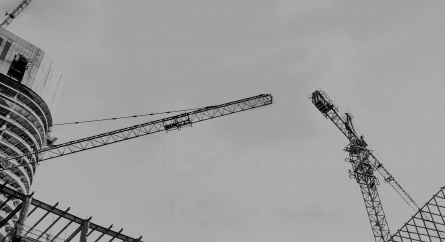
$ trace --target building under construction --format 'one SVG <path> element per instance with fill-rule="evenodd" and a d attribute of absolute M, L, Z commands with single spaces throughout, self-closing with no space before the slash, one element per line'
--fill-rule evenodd
<path fill-rule="evenodd" d="M 110 238 L 109 242 L 117 239 L 127 242 L 139 242 L 143 237 L 133 238 L 122 234 L 123 229 L 116 231 L 112 230 L 112 226 L 105 227 L 92 223 L 91 218 L 80 218 L 68 212 L 70 208 L 63 210 L 57 208 L 58 204 L 50 205 L 33 198 L 30 189 L 39 162 L 82 151 L 163 131 L 178 130 L 198 122 L 272 104 L 272 95 L 263 94 L 219 105 L 207 106 L 177 115 L 60 144 L 54 145 L 55 138 L 50 135 L 53 124 L 51 112 L 55 108 L 62 81 L 60 74 L 50 58 L 39 48 L 3 28 L 13 20 L 32 0 L 23 0 L 13 12 L 7 14 L 6 20 L 0 26 L 0 242 L 29 242 L 46 241 L 69 242 L 78 237 L 80 242 L 85 242 L 87 238 L 99 242 L 104 236 Z M 349 144 L 344 149 L 348 154 L 346 161 L 352 165 L 348 176 L 359 184 L 375 242 L 445 241 L 445 186 L 422 207 L 418 206 L 397 181 L 374 155 L 363 136 L 357 132 L 352 121 L 353 117 L 349 112 L 341 116 L 337 107 L 325 92 L 317 89 L 310 97 L 311 101 L 324 117 L 332 121 L 348 140 Z M 375 173 L 381 174 L 384 182 L 389 184 L 415 212 L 414 216 L 395 233 L 391 233 L 377 189 L 380 183 Z M 41 222 L 51 213 L 58 218 L 50 222 Z M 65 222 L 61 229 L 51 232 L 55 224 Z M 29 221 L 32 214 L 33 224 L 24 223 Z M 69 226 L 75 227 L 67 235 Z M 44 212 L 39 217 L 37 210 Z"/>
<path fill-rule="evenodd" d="M 50 135 L 53 124 L 51 113 L 57 103 L 57 94 L 60 93 L 61 75 L 54 66 L 52 61 L 42 50 L 19 37 L 4 29 L 31 0 L 24 0 L 11 14 L 7 14 L 6 18 L 0 26 L 0 211 L 0 242 L 16 241 L 29 242 L 44 241 L 51 242 L 55 241 L 68 242 L 77 238 L 82 242 L 88 239 L 97 242 L 108 237 L 110 242 L 116 239 L 127 242 L 140 242 L 143 237 L 133 238 L 122 234 L 122 230 L 114 231 L 111 226 L 105 227 L 92 223 L 91 218 L 80 218 L 68 212 L 70 208 L 63 210 L 57 208 L 58 204 L 50 205 L 35 198 L 30 193 L 30 189 L 37 166 L 42 161 L 119 142 L 163 131 L 178 130 L 196 123 L 272 104 L 272 96 L 268 94 L 263 94 L 218 105 L 207 106 L 203 108 L 191 109 L 187 112 L 180 111 L 181 114 L 140 124 L 60 144 L 54 144 L 55 139 Z M 52 222 L 43 220 L 50 214 L 57 217 Z"/>
<path fill-rule="evenodd" d="M 54 66 L 52 61 L 44 51 L 32 44 L 3 28 L 0 28 L 0 153 L 0 157 L 3 158 L 20 155 L 39 150 L 52 143 L 55 139 L 50 136 L 52 123 L 51 108 L 55 105 L 58 88 L 61 81 L 61 75 Z M 0 172 L 0 183 L 8 182 L 8 186 L 24 194 L 28 195 L 38 163 L 31 163 L 38 158 L 32 155 L 19 159 L 14 159 L 0 163 L 3 168 L 21 164 L 24 161 L 30 165 L 17 167 L 13 169 Z M 14 210 L 17 204 L 14 200 L 9 200 L 2 209 L 0 216 L 3 220 L 9 212 Z M 13 226 L 18 217 L 14 217 L 0 230 L 0 234 L 4 235 L 8 228 Z M 0 203 L 5 202 L 8 198 L 1 194 Z"/>

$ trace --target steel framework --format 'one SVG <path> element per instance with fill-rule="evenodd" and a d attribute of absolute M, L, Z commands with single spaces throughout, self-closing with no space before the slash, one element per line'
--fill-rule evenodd
<path fill-rule="evenodd" d="M 63 232 L 71 225 L 79 225 L 69 237 L 63 241 L 68 242 L 74 238 L 81 230 L 86 221 L 88 221 L 88 225 L 89 233 L 85 236 L 87 237 L 94 232 L 97 232 L 101 234 L 94 242 L 98 242 L 105 234 L 112 238 L 116 238 L 125 242 L 141 242 L 142 236 L 136 239 L 128 236 L 121 233 L 122 229 L 117 232 L 111 229 L 112 225 L 107 228 L 90 222 L 91 218 L 85 220 L 69 213 L 70 207 L 64 211 L 57 208 L 58 203 L 52 206 L 36 199 L 32 198 L 32 194 L 28 196 L 24 194 L 7 187 L 5 184 L 0 185 L 0 191 L 12 198 L 20 200 L 21 202 L 14 211 L 10 212 L 8 216 L 0 222 L 0 228 L 4 226 L 12 217 L 16 215 L 27 201 L 30 201 L 30 205 L 35 206 L 30 212 L 24 211 L 24 216 L 29 217 L 38 209 L 41 209 L 47 212 L 30 227 L 19 225 L 13 233 L 21 232 L 23 237 L 27 236 L 34 239 L 34 241 L 39 241 L 47 232 L 50 229 L 62 218 L 63 218 L 69 222 L 54 236 L 53 236 L 49 242 L 55 241 L 58 237 Z M 52 221 L 52 223 L 43 231 L 36 230 L 36 228 L 50 213 L 57 216 L 57 219 Z M 15 236 L 11 235 L 12 239 Z"/>
<path fill-rule="evenodd" d="M 23 166 L 34 163 L 91 149 L 131 139 L 159 132 L 180 129 L 185 126 L 190 126 L 195 123 L 219 117 L 260 107 L 272 104 L 273 98 L 269 93 L 259 95 L 227 103 L 213 106 L 208 106 L 197 110 L 166 118 L 148 122 L 141 124 L 96 135 L 80 139 L 57 145 L 50 146 L 40 150 L 21 155 L 17 155 L 0 159 L 0 164 L 3 168 L 0 171 L 12 169 L 16 167 Z M 20 165 L 15 165 L 11 160 L 17 161 Z M 36 161 L 34 157 L 40 157 Z M 26 162 L 27 159 L 32 162 Z"/>
<path fill-rule="evenodd" d="M 380 199 L 377 189 L 379 182 L 378 178 L 374 174 L 377 170 L 383 177 L 385 182 L 389 183 L 404 200 L 415 210 L 419 207 L 388 171 L 383 166 L 372 153 L 372 151 L 367 148 L 367 144 L 363 137 L 358 135 L 352 122 L 352 115 L 347 112 L 343 118 L 338 114 L 338 109 L 324 91 L 316 90 L 310 97 L 311 101 L 316 107 L 326 118 L 331 120 L 337 127 L 348 139 L 350 143 L 345 149 L 349 156 L 346 161 L 352 164 L 352 170 L 349 170 L 350 178 L 355 180 L 359 184 L 366 208 L 374 237 L 376 242 L 386 242 L 390 237 L 390 233 L 389 228 Z"/>
<path fill-rule="evenodd" d="M 350 144 L 346 149 L 349 153 L 349 157 L 346 161 L 350 162 L 353 168 L 352 170 L 349 170 L 350 178 L 355 179 L 359 185 L 362 194 L 374 237 L 377 242 L 386 242 L 390 235 L 389 226 L 388 226 L 380 198 L 377 189 L 379 182 L 378 178 L 374 174 L 374 168 L 370 163 L 368 158 L 371 152 L 368 149 L 359 147 L 354 144 Z"/>
<path fill-rule="evenodd" d="M 391 237 L 389 241 L 394 242 L 408 242 L 419 241 L 424 242 L 441 241 L 445 241 L 445 191 L 444 193 L 445 187 L 442 187 L 417 213 L 413 216 Z"/>

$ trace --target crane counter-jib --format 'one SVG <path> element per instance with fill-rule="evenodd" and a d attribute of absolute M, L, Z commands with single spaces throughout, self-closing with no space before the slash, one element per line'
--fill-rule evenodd
<path fill-rule="evenodd" d="M 14 169 L 20 166 L 25 166 L 34 163 L 95 148 L 135 138 L 159 132 L 180 129 L 186 126 L 190 126 L 195 123 L 244 111 L 272 104 L 274 98 L 269 94 L 262 94 L 251 97 L 218 105 L 210 106 L 178 115 L 124 128 L 72 141 L 57 145 L 50 146 L 46 148 L 37 151 L 9 157 L 4 159 L 0 160 L 0 164 L 2 167 L 1 171 Z M 32 154 L 39 158 L 26 163 L 24 157 L 32 158 Z M 15 165 L 9 161 L 14 159 L 21 165 Z"/>

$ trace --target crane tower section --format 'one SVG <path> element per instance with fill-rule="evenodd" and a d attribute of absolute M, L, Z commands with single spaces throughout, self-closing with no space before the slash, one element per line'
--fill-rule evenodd
<path fill-rule="evenodd" d="M 0 167 L 5 169 L 6 165 L 4 161 L 9 157 L 37 151 L 53 143 L 55 139 L 50 136 L 51 128 L 53 123 L 51 112 L 57 102 L 57 94 L 60 88 L 61 76 L 55 67 L 52 60 L 39 48 L 3 28 L 0 28 Z M 37 160 L 39 154 L 33 154 L 19 161 L 15 160 L 10 162 L 25 165 L 8 171 L 0 171 L 0 183 L 8 182 L 8 186 L 24 194 L 29 194 L 30 189 L 37 166 L 33 161 Z M 0 219 L 3 220 L 7 214 L 15 209 L 18 201 L 0 194 L 0 204 L 6 203 L 0 210 Z M 7 227 L 13 227 L 16 219 L 12 218 Z M 6 231 L 2 227 L 0 235 L 4 235 Z"/>
<path fill-rule="evenodd" d="M 343 118 L 338 113 L 338 109 L 327 95 L 325 92 L 317 90 L 310 97 L 312 102 L 321 113 L 327 118 L 331 120 L 348 139 L 350 143 L 346 146 L 345 150 L 349 156 L 346 160 L 348 162 L 353 166 L 349 173 L 350 178 L 355 180 L 359 184 L 360 188 L 368 215 L 374 237 L 376 242 L 386 242 L 390 237 L 390 232 L 377 189 L 379 182 L 378 178 L 374 174 L 377 168 L 377 167 L 373 162 L 378 161 L 373 159 L 372 151 L 367 148 L 367 144 L 363 138 L 363 136 L 358 136 L 352 123 L 352 115 L 347 112 Z"/>

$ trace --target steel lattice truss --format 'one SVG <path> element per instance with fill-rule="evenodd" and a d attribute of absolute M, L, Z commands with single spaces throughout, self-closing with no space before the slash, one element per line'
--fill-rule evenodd
<path fill-rule="evenodd" d="M 389 241 L 394 242 L 406 242 L 419 241 L 426 242 L 445 241 L 445 195 L 444 191 L 445 187 L 442 187 L 413 217 L 400 229 L 393 235 Z"/>
<path fill-rule="evenodd" d="M 419 208 L 413 200 L 393 177 L 376 158 L 367 147 L 368 145 L 362 136 L 358 135 L 352 122 L 352 115 L 347 112 L 343 118 L 338 113 L 338 109 L 325 92 L 317 90 L 309 97 L 315 106 L 326 118 L 331 120 L 337 127 L 349 140 L 349 145 L 344 149 L 349 153 L 349 157 L 345 160 L 352 165 L 352 170 L 349 170 L 350 178 L 354 179 L 359 184 L 366 208 L 374 237 L 376 242 L 387 242 L 391 235 L 377 189 L 379 182 L 377 178 L 374 174 L 377 170 L 383 177 L 385 182 L 389 183 L 404 200 L 413 208 Z"/>
<path fill-rule="evenodd" d="M 210 106 L 193 111 L 174 116 L 145 123 L 93 136 L 65 143 L 48 147 L 38 151 L 21 155 L 12 156 L 6 159 L 2 159 L 0 163 L 4 169 L 0 170 L 8 170 L 18 166 L 9 161 L 15 159 L 22 166 L 29 164 L 24 157 L 32 161 L 35 154 L 39 158 L 38 162 L 86 150 L 95 148 L 110 144 L 127 140 L 159 132 L 180 129 L 185 126 L 190 126 L 195 123 L 223 116 L 252 109 L 272 104 L 273 98 L 269 93 L 259 95 L 219 105 Z M 38 161 L 33 161 L 32 164 Z"/>
<path fill-rule="evenodd" d="M 383 209 L 378 192 L 376 188 L 373 189 L 366 185 L 359 184 L 363 197 L 370 222 L 375 240 L 381 242 L 386 242 L 390 235 L 389 227 L 386 220 Z"/>
<path fill-rule="evenodd" d="M 354 133 L 348 131 L 346 123 L 346 119 L 341 117 L 338 113 L 338 108 L 324 91 L 318 90 L 312 94 L 311 98 L 313 103 L 326 118 L 331 120 L 342 133 L 347 137 L 349 141 L 359 139 L 359 137 Z M 415 202 L 409 195 L 394 178 L 378 159 L 371 153 L 368 158 L 369 162 L 375 167 L 376 171 L 380 173 L 384 179 L 384 181 L 391 185 L 396 192 L 407 202 L 409 206 L 416 210 L 419 208 Z"/>
<path fill-rule="evenodd" d="M 368 149 L 357 146 L 355 143 L 351 143 L 346 149 L 349 153 L 349 157 L 346 161 L 350 162 L 353 168 L 350 172 L 350 178 L 355 179 L 359 185 L 362 194 L 374 237 L 376 242 L 386 242 L 390 236 L 389 226 L 386 219 L 381 201 L 377 189 L 379 182 L 374 173 L 375 169 L 370 162 L 369 157 L 371 153 Z"/>
<path fill-rule="evenodd" d="M 24 241 L 35 242 L 41 241 L 52 242 L 68 242 L 80 236 L 80 232 L 85 221 L 88 221 L 88 232 L 86 235 L 91 241 L 98 242 L 102 239 L 107 238 L 110 242 L 116 239 L 125 242 L 141 242 L 142 236 L 138 238 L 133 238 L 126 235 L 122 234 L 123 229 L 116 231 L 112 230 L 112 225 L 107 228 L 90 222 L 91 218 L 85 220 L 68 212 L 70 208 L 63 210 L 57 208 L 58 204 L 50 205 L 33 198 L 30 201 L 29 211 L 24 213 L 28 221 L 35 220 L 28 225 L 16 223 L 16 227 L 9 227 L 7 236 L 0 239 L 3 242 L 10 242 L 15 237 L 20 236 Z M 7 226 L 10 220 L 17 222 L 17 214 L 21 213 L 26 206 L 26 202 L 30 197 L 7 187 L 5 182 L 5 184 L 0 185 L 0 191 L 8 197 L 8 200 L 0 205 L 0 210 L 4 207 L 9 200 L 12 199 L 20 203 L 14 210 L 9 212 L 7 216 L 0 223 L 0 228 Z"/>
<path fill-rule="evenodd" d="M 32 0 L 24 0 L 10 13 L 6 13 L 6 18 L 0 25 L 0 27 L 6 28 L 12 21 L 12 20 L 20 14 L 24 9 L 25 8 L 29 5 Z"/>

